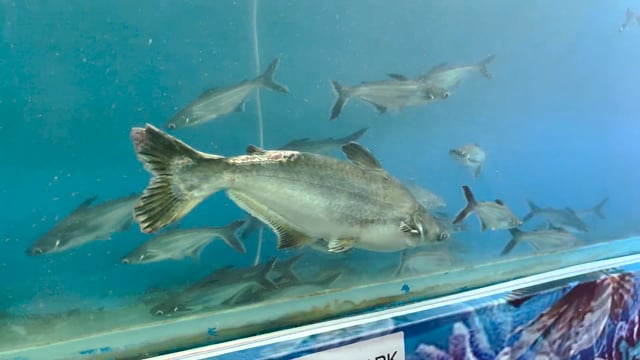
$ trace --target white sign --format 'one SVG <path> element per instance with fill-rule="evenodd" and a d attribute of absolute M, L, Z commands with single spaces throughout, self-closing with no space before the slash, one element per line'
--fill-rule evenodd
<path fill-rule="evenodd" d="M 339 347 L 297 358 L 299 360 L 336 360 L 340 359 L 351 360 L 405 360 L 404 341 L 404 335 L 402 331 L 391 334 Z"/>

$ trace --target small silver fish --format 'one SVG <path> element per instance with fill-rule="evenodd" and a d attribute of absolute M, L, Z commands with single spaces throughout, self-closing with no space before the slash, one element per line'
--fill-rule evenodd
<path fill-rule="evenodd" d="M 528 202 L 530 209 L 530 211 L 523 219 L 524 224 L 536 216 L 540 216 L 544 218 L 552 225 L 557 228 L 560 228 L 566 231 L 573 232 L 584 232 L 588 231 L 587 225 L 583 222 L 575 211 L 568 207 L 563 209 L 549 208 L 541 208 L 530 200 Z"/>
<path fill-rule="evenodd" d="M 501 257 L 507 254 L 520 243 L 525 242 L 531 245 L 537 252 L 547 250 L 563 249 L 577 246 L 582 242 L 576 237 L 570 233 L 559 229 L 539 230 L 528 232 L 523 231 L 516 228 L 509 229 L 512 236 L 510 240 L 501 252 Z"/>
<path fill-rule="evenodd" d="M 241 304 L 246 299 L 243 295 L 247 289 L 253 289 L 254 285 L 272 289 L 278 289 L 269 276 L 277 260 L 273 258 L 266 263 L 247 268 L 236 268 L 229 266 L 218 269 L 208 276 L 204 278 L 177 295 L 152 307 L 150 311 L 152 315 L 163 316 L 181 315 L 189 313 Z"/>
<path fill-rule="evenodd" d="M 139 198 L 139 194 L 134 194 L 129 196 L 105 202 L 95 206 L 90 206 L 98 196 L 87 199 L 68 216 L 57 224 L 27 250 L 27 254 L 32 256 L 60 252 L 97 240 L 109 240 L 112 234 L 128 230 L 133 222 L 133 208 Z"/>
<path fill-rule="evenodd" d="M 310 140 L 309 138 L 297 139 L 289 142 L 277 149 L 279 150 L 292 150 L 302 152 L 317 153 L 315 154 L 329 155 L 332 151 L 339 150 L 344 145 L 350 142 L 358 140 L 367 130 L 367 128 L 363 128 L 345 137 L 335 139 L 331 137 L 329 138 L 317 140 Z"/>
<path fill-rule="evenodd" d="M 467 204 L 454 219 L 453 224 L 459 224 L 474 211 L 481 221 L 481 232 L 488 228 L 492 230 L 505 229 L 509 229 L 518 227 L 523 223 L 500 199 L 493 202 L 478 202 L 468 186 L 462 186 Z"/>
<path fill-rule="evenodd" d="M 171 259 L 176 260 L 180 260 L 186 257 L 199 258 L 202 251 L 214 238 L 219 237 L 223 239 L 230 247 L 240 253 L 246 253 L 245 245 L 237 238 L 236 232 L 244 223 L 244 221 L 236 221 L 224 227 L 207 227 L 201 228 L 168 230 L 142 244 L 122 259 L 121 262 L 125 264 L 140 264 L 157 262 Z"/>
<path fill-rule="evenodd" d="M 418 81 L 407 79 L 393 79 L 380 81 L 366 82 L 351 86 L 344 86 L 336 81 L 331 82 L 334 91 L 338 96 L 331 110 L 330 120 L 335 120 L 341 113 L 344 107 L 352 97 L 359 98 L 373 106 L 379 114 L 384 114 L 388 109 L 397 110 L 410 106 L 421 105 L 431 101 L 449 98 L 450 93 L 445 89 Z"/>
<path fill-rule="evenodd" d="M 486 154 L 484 150 L 477 144 L 468 144 L 458 148 L 450 150 L 449 153 L 455 160 L 459 162 L 467 168 L 471 170 L 476 178 L 480 177 L 486 158 Z"/>
<path fill-rule="evenodd" d="M 481 73 L 485 78 L 490 79 L 492 77 L 487 68 L 487 65 L 495 59 L 495 55 L 491 55 L 477 63 L 468 65 L 456 65 L 452 66 L 445 64 L 441 64 L 434 67 L 423 75 L 417 78 L 417 80 L 429 85 L 434 86 L 439 88 L 450 89 L 457 87 L 462 81 L 466 77 L 474 73 Z"/>
<path fill-rule="evenodd" d="M 244 81 L 236 85 L 227 87 L 210 89 L 205 91 L 201 95 L 172 117 L 165 125 L 169 130 L 174 130 L 182 128 L 195 126 L 215 119 L 233 112 L 239 112 L 244 111 L 244 105 L 247 98 L 254 90 L 263 87 L 281 93 L 289 93 L 287 87 L 279 84 L 274 81 L 273 77 L 279 63 L 279 59 L 275 58 L 263 74 L 251 80 Z"/>

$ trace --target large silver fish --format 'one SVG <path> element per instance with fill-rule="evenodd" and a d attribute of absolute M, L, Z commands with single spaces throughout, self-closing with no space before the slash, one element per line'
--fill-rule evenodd
<path fill-rule="evenodd" d="M 528 232 L 523 231 L 516 228 L 509 229 L 512 237 L 504 248 L 501 253 L 502 256 L 507 254 L 520 243 L 525 242 L 531 245 L 536 251 L 551 250 L 573 247 L 579 245 L 581 241 L 571 233 L 559 229 L 539 230 Z"/>
<path fill-rule="evenodd" d="M 328 155 L 332 152 L 341 148 L 341 146 L 351 142 L 357 141 L 367 130 L 367 128 L 363 128 L 347 136 L 335 139 L 331 137 L 330 138 L 315 140 L 311 140 L 307 138 L 293 140 L 277 149 L 280 150 L 292 150 L 302 152 L 316 153 L 317 154 Z"/>
<path fill-rule="evenodd" d="M 392 79 L 382 81 L 364 82 L 360 84 L 352 86 L 344 86 L 336 81 L 332 81 L 333 90 L 337 94 L 337 98 L 331 110 L 330 116 L 330 120 L 334 120 L 341 114 L 342 110 L 349 100 L 354 97 L 359 98 L 375 107 L 379 114 L 385 113 L 389 109 L 398 110 L 408 106 L 422 105 L 428 102 L 440 99 L 446 99 L 450 94 L 447 90 L 427 83 L 406 79 Z"/>
<path fill-rule="evenodd" d="M 248 96 L 255 90 L 262 87 L 281 93 L 287 93 L 290 91 L 286 87 L 275 82 L 273 77 L 279 63 L 279 59 L 275 58 L 263 74 L 251 80 L 244 81 L 236 85 L 227 87 L 215 88 L 207 90 L 197 98 L 176 114 L 166 123 L 166 127 L 171 130 L 199 125 L 230 113 L 235 112 L 243 111 L 245 102 Z"/>
<path fill-rule="evenodd" d="M 468 186 L 462 186 L 467 205 L 459 213 L 454 220 L 452 224 L 459 224 L 471 214 L 471 212 L 475 212 L 481 223 L 482 232 L 488 228 L 492 230 L 505 229 L 509 229 L 519 227 L 522 223 L 504 203 L 503 201 L 497 200 L 494 202 L 478 202 L 475 198 L 472 192 Z"/>
<path fill-rule="evenodd" d="M 423 75 L 417 78 L 417 80 L 429 85 L 449 90 L 456 87 L 461 83 L 463 79 L 472 74 L 477 73 L 481 73 L 485 78 L 490 79 L 491 75 L 486 66 L 495 59 L 495 55 L 491 55 L 477 63 L 468 65 L 457 65 L 451 66 L 447 64 L 441 64 L 434 67 Z"/>
<path fill-rule="evenodd" d="M 549 208 L 541 208 L 531 201 L 529 199 L 528 203 L 531 211 L 523 218 L 523 222 L 527 222 L 537 216 L 543 217 L 554 227 L 562 229 L 569 232 L 584 232 L 588 231 L 588 227 L 575 211 L 568 207 L 563 209 Z"/>
<path fill-rule="evenodd" d="M 454 159 L 473 172 L 474 176 L 477 178 L 479 177 L 482 171 L 486 158 L 486 154 L 484 150 L 477 144 L 468 144 L 449 151 L 450 156 Z"/>
<path fill-rule="evenodd" d="M 138 199 L 140 194 L 134 194 L 129 196 L 102 203 L 95 206 L 90 206 L 98 196 L 92 197 L 86 200 L 69 215 L 57 224 L 27 250 L 27 255 L 39 255 L 60 252 L 77 247 L 89 242 L 97 240 L 109 240 L 114 233 L 128 230 L 133 222 L 133 208 Z"/>
<path fill-rule="evenodd" d="M 199 258 L 202 251 L 214 238 L 219 237 L 227 243 L 232 248 L 238 252 L 242 253 L 246 253 L 245 246 L 236 235 L 236 231 L 243 226 L 244 221 L 236 221 L 224 227 L 210 227 L 187 229 L 177 229 L 166 231 L 146 242 L 142 244 L 122 259 L 121 262 L 127 264 L 139 264 L 157 262 L 171 259 L 176 260 L 180 260 L 186 257 Z"/>
<path fill-rule="evenodd" d="M 144 232 L 151 233 L 183 217 L 202 201 L 211 195 L 224 189 L 229 197 L 241 208 L 268 225 L 277 235 L 279 249 L 291 248 L 325 239 L 331 252 L 345 251 L 353 247 L 375 251 L 396 251 L 446 239 L 449 235 L 400 182 L 382 169 L 371 153 L 354 142 L 342 147 L 350 162 L 316 154 L 291 151 L 265 151 L 252 146 L 248 146 L 248 154 L 229 158 L 200 152 L 177 139 L 148 124 L 145 128 L 132 128 L 131 136 L 138 159 L 153 176 L 135 208 L 135 218 Z"/>

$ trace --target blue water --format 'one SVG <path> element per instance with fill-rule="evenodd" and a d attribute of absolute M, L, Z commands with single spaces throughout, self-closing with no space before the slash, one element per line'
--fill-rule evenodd
<path fill-rule="evenodd" d="M 640 174 L 636 168 L 639 147 L 638 102 L 640 26 L 617 32 L 629 2 L 582 1 L 579 6 L 573 2 L 451 1 L 312 1 L 261 1 L 258 18 L 261 69 L 275 57 L 282 59 L 275 78 L 291 90 L 289 96 L 262 90 L 265 148 L 278 147 L 295 138 L 341 136 L 365 126 L 370 129 L 360 141 L 372 150 L 390 173 L 402 180 L 412 178 L 446 199 L 451 215 L 464 206 L 460 185 L 469 184 L 479 199 L 501 198 L 520 216 L 528 211 L 526 198 L 546 206 L 587 209 L 607 196 L 606 220 L 590 219 L 591 231 L 583 236 L 593 241 L 637 233 Z M 86 299 L 109 299 L 143 292 L 148 287 L 188 283 L 229 262 L 243 267 L 252 263 L 256 241 L 247 241 L 248 255 L 236 255 L 221 242 L 213 242 L 197 263 L 188 260 L 131 267 L 119 264 L 120 257 L 151 237 L 141 234 L 135 224 L 130 231 L 67 252 L 39 257 L 27 257 L 26 248 L 85 199 L 98 193 L 100 202 L 143 190 L 150 178 L 135 157 L 129 137 L 130 128 L 150 123 L 158 126 L 207 88 L 228 85 L 255 76 L 250 1 L 122 1 L 98 2 L 52 0 L 0 2 L 0 152 L 4 166 L 0 182 L 0 238 L 3 247 L 0 256 L 0 306 L 19 312 L 45 310 L 47 301 L 68 297 L 71 305 Z M 328 122 L 329 110 L 335 99 L 329 79 L 346 84 L 382 79 L 390 72 L 415 76 L 440 63 L 471 64 L 493 53 L 497 58 L 489 67 L 493 80 L 471 75 L 447 100 L 380 115 L 358 100 L 351 101 L 336 122 Z M 227 156 L 242 154 L 247 144 L 259 144 L 255 98 L 251 96 L 245 113 L 236 113 L 201 126 L 175 132 L 179 138 L 201 150 Z M 182 226 L 223 226 L 244 214 L 222 194 L 216 194 L 181 221 Z M 477 180 L 448 156 L 448 149 L 471 142 L 482 144 L 488 157 L 483 176 Z M 498 253 L 509 237 L 507 232 L 480 233 L 476 219 L 469 218 L 469 231 L 459 236 L 473 251 Z M 275 252 L 272 233 L 268 233 L 264 257 Z"/>

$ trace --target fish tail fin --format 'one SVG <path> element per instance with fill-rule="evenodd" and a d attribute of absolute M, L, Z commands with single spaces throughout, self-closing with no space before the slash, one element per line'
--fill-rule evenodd
<path fill-rule="evenodd" d="M 602 219 L 606 219 L 606 217 L 602 211 L 603 206 L 607 203 L 608 199 L 609 198 L 604 198 L 604 199 L 594 206 L 593 210 L 596 215 L 600 218 Z"/>
<path fill-rule="evenodd" d="M 344 138 L 344 143 L 355 142 L 369 129 L 367 128 L 363 128 L 349 135 Z"/>
<path fill-rule="evenodd" d="M 528 205 L 530 208 L 530 212 L 523 217 L 522 222 L 524 223 L 528 221 L 532 218 L 540 211 L 540 207 L 536 205 L 533 201 L 529 200 L 528 201 Z"/>
<path fill-rule="evenodd" d="M 276 284 L 268 276 L 273 270 L 277 260 L 274 256 L 268 262 L 262 265 L 258 265 L 254 268 L 255 270 L 253 275 L 254 281 L 264 288 L 267 289 L 272 289 L 274 290 L 278 288 Z"/>
<path fill-rule="evenodd" d="M 522 231 L 516 228 L 508 229 L 512 236 L 510 240 L 506 245 L 501 252 L 500 256 L 502 256 L 506 255 L 513 250 L 520 240 Z"/>
<path fill-rule="evenodd" d="M 143 232 L 152 233 L 180 219 L 207 197 L 223 187 L 222 176 L 219 176 L 219 182 L 203 184 L 193 180 L 192 175 L 194 171 L 199 171 L 198 167 L 205 165 L 211 168 L 213 176 L 217 173 L 222 174 L 225 165 L 224 157 L 202 153 L 151 125 L 147 124 L 145 128 L 132 128 L 130 135 L 138 159 L 144 166 L 146 170 L 152 174 L 152 178 L 134 208 L 134 217 Z M 216 171 L 214 164 L 219 165 L 220 170 Z"/>
<path fill-rule="evenodd" d="M 466 185 L 462 187 L 463 189 L 464 195 L 467 202 L 466 207 L 461 210 L 453 221 L 454 225 L 460 224 L 474 209 L 477 204 L 477 202 L 470 188 Z"/>
<path fill-rule="evenodd" d="M 341 113 L 343 108 L 348 101 L 351 95 L 348 87 L 343 86 L 335 80 L 330 80 L 334 91 L 338 96 L 331 110 L 330 116 L 330 120 L 335 120 Z"/>
<path fill-rule="evenodd" d="M 246 248 L 244 244 L 237 235 L 237 231 L 246 223 L 242 220 L 238 220 L 231 223 L 223 228 L 219 235 L 231 248 L 240 253 L 245 254 L 246 252 Z"/>
<path fill-rule="evenodd" d="M 479 69 L 479 70 L 484 77 L 491 80 L 492 76 L 491 74 L 488 70 L 487 65 L 492 62 L 495 58 L 495 54 L 492 54 L 487 57 L 478 63 Z"/>
<path fill-rule="evenodd" d="M 281 262 L 281 264 L 278 269 L 282 278 L 286 280 L 286 282 L 291 283 L 297 283 L 300 281 L 298 276 L 293 269 L 293 268 L 298 262 L 303 255 L 304 254 L 299 254 L 286 260 Z"/>
<path fill-rule="evenodd" d="M 258 77 L 257 79 L 261 85 L 274 91 L 282 93 L 289 93 L 289 89 L 285 86 L 277 83 L 274 79 L 274 75 L 280 61 L 279 58 L 275 58 L 270 64 L 263 74 Z"/>

